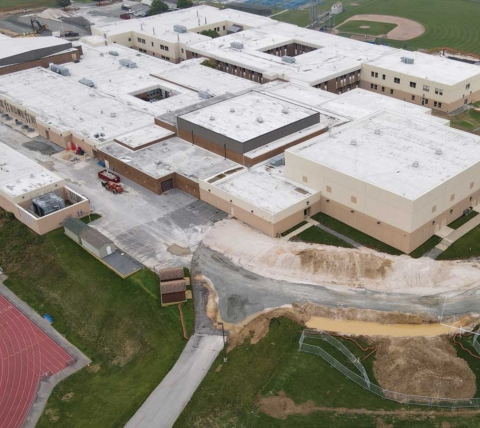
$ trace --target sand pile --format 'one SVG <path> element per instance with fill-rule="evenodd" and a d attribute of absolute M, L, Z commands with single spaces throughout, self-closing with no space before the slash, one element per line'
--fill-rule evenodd
<path fill-rule="evenodd" d="M 310 283 L 334 287 L 361 287 L 374 290 L 428 294 L 469 288 L 480 285 L 480 268 L 475 264 L 468 262 L 440 262 L 427 258 L 413 259 L 408 256 L 392 256 L 376 252 L 308 244 L 300 242 L 286 242 L 273 239 L 236 220 L 225 220 L 215 224 L 203 238 L 204 245 L 224 255 L 240 266 L 265 277 L 302 283 Z"/>
<path fill-rule="evenodd" d="M 374 373 L 379 385 L 388 390 L 408 394 L 456 399 L 474 397 L 476 390 L 476 377 L 464 359 L 458 357 L 455 349 L 446 335 L 436 337 L 390 338 L 379 341 L 374 366 Z"/>
<path fill-rule="evenodd" d="M 61 21 L 61 18 L 67 18 L 72 16 L 68 13 L 60 9 L 56 9 L 50 8 L 45 10 L 37 16 L 40 18 L 52 20 Z"/>

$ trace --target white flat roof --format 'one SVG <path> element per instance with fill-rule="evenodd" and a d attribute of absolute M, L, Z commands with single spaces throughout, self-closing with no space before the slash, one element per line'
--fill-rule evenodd
<path fill-rule="evenodd" d="M 321 108 L 354 120 L 386 108 L 402 112 L 413 115 L 423 114 L 430 115 L 431 109 L 429 108 L 369 91 L 363 89 L 357 88 L 344 93 L 322 103 Z"/>
<path fill-rule="evenodd" d="M 238 165 L 211 152 L 175 137 L 138 150 L 133 151 L 119 144 L 114 143 L 103 146 L 101 150 L 107 154 L 112 156 L 120 160 L 154 178 L 157 179 L 176 172 L 193 180 L 197 181 Z"/>
<path fill-rule="evenodd" d="M 262 85 L 261 90 L 266 93 L 306 105 L 313 107 L 317 107 L 328 101 L 336 99 L 338 95 L 327 91 L 307 86 L 302 86 L 288 82 L 281 83 L 277 81 L 276 81 Z"/>
<path fill-rule="evenodd" d="M 302 184 L 289 179 L 285 175 L 284 166 L 275 167 L 266 162 L 254 167 L 249 170 L 245 168 L 243 171 L 226 178 L 210 184 L 224 191 L 272 214 L 277 213 L 317 193 L 317 191 Z"/>
<path fill-rule="evenodd" d="M 55 37 L 50 37 L 37 37 L 15 38 L 0 38 L 0 59 L 2 59 L 43 48 L 58 46 L 63 47 L 63 49 L 68 49 L 67 45 L 71 45 L 71 42 L 67 40 L 63 40 Z"/>
<path fill-rule="evenodd" d="M 60 177 L 1 142 L 0 143 L 0 188 L 1 192 L 12 198 L 40 189 L 45 186 L 56 183 L 61 183 L 64 181 Z"/>
<path fill-rule="evenodd" d="M 178 36 L 180 43 L 188 43 L 194 40 L 207 40 L 210 38 L 190 31 L 187 33 L 177 33 L 173 31 L 173 25 L 183 25 L 189 30 L 193 30 L 200 27 L 218 22 L 222 22 L 226 21 L 246 26 L 249 28 L 268 24 L 266 23 L 275 22 L 268 18 L 256 15 L 230 9 L 224 9 L 220 10 L 214 7 L 203 5 L 144 18 L 129 20 L 123 20 L 113 23 L 94 27 L 94 32 L 98 31 L 111 36 L 132 31 L 159 38 L 171 37 L 172 41 L 177 41 Z"/>
<path fill-rule="evenodd" d="M 71 131 L 79 134 L 84 137 L 97 141 L 98 145 L 126 132 L 152 124 L 155 120 L 152 116 L 139 109 L 122 102 L 102 93 L 96 89 L 79 84 L 75 78 L 62 76 L 43 68 L 35 68 L 15 73 L 0 76 L 0 93 L 11 99 L 14 103 L 19 104 L 35 113 L 38 118 L 46 124 L 61 132 Z M 94 136 L 100 133 L 105 135 L 98 137 Z"/>
<path fill-rule="evenodd" d="M 400 50 L 373 60 L 369 61 L 370 65 L 384 69 L 431 81 L 447 85 L 454 85 L 480 75 L 480 66 L 469 64 L 462 62 L 435 55 L 430 55 L 425 53 Z M 401 61 L 402 57 L 413 58 L 414 64 L 407 64 Z"/>
<path fill-rule="evenodd" d="M 171 136 L 175 136 L 175 133 L 159 126 L 154 124 L 138 129 L 120 136 L 116 137 L 115 140 L 133 149 L 155 141 L 161 139 Z"/>
<path fill-rule="evenodd" d="M 258 92 L 251 92 L 181 116 L 182 118 L 212 131 L 226 136 L 242 143 L 318 113 L 316 111 L 279 99 Z"/>
<path fill-rule="evenodd" d="M 415 199 L 480 161 L 480 137 L 425 120 L 426 115 L 409 116 L 390 110 L 385 110 L 355 121 L 287 150 L 291 152 L 328 167 L 411 200 Z M 413 166 L 414 162 L 419 162 L 418 168 Z M 441 155 L 436 154 L 436 150 L 441 150 Z M 356 140 L 356 145 L 351 144 L 352 140 Z"/>
<path fill-rule="evenodd" d="M 274 22 L 269 25 L 206 41 L 190 46 L 189 49 L 199 54 L 262 73 L 270 79 L 279 78 L 312 86 L 338 76 L 360 69 L 361 64 L 393 52 L 397 49 L 384 46 L 374 45 L 316 31 L 305 29 L 294 25 L 278 22 Z M 298 42 L 318 49 L 296 56 L 293 64 L 283 62 L 281 57 L 269 54 L 264 51 Z M 231 42 L 241 42 L 244 47 L 240 50 L 231 47 Z"/>
<path fill-rule="evenodd" d="M 258 83 L 245 79 L 205 66 L 200 64 L 205 60 L 200 58 L 186 61 L 154 74 L 157 78 L 177 84 L 197 92 L 201 91 L 210 93 L 211 95 L 216 96 L 228 93 L 235 93 L 260 87 Z"/>

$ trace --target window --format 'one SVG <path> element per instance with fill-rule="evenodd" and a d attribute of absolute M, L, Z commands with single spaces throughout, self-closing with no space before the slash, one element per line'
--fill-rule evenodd
<path fill-rule="evenodd" d="M 442 107 L 442 103 L 440 102 L 438 102 L 438 107 L 441 108 Z"/>
<path fill-rule="evenodd" d="M 131 42 L 131 38 L 129 38 L 128 41 Z"/>
<path fill-rule="evenodd" d="M 434 206 L 432 208 L 432 213 L 436 212 L 436 208 L 438 207 Z"/>
<path fill-rule="evenodd" d="M 416 88 L 416 83 L 414 82 L 410 82 L 410 87 L 412 88 Z"/>
<path fill-rule="evenodd" d="M 357 198 L 353 196 L 351 196 L 351 202 L 353 203 L 357 203 Z"/>
<path fill-rule="evenodd" d="M 184 53 L 184 49 L 182 47 L 181 52 Z"/>
<path fill-rule="evenodd" d="M 455 198 L 455 194 L 452 194 L 450 198 L 450 201 L 453 201 Z"/>
<path fill-rule="evenodd" d="M 164 45 L 160 45 L 160 49 L 163 50 L 165 50 L 165 46 Z"/>
<path fill-rule="evenodd" d="M 470 83 L 466 85 L 466 90 L 470 89 Z"/>
<path fill-rule="evenodd" d="M 374 74 L 373 70 L 371 73 L 371 77 L 374 77 L 375 72 Z"/>
<path fill-rule="evenodd" d="M 169 61 L 170 59 L 171 58 L 162 55 L 161 57 L 164 61 L 165 60 Z"/>
<path fill-rule="evenodd" d="M 145 39 L 141 39 L 142 44 L 145 44 L 146 43 Z"/>
<path fill-rule="evenodd" d="M 411 98 L 413 102 L 415 99 L 415 95 L 412 95 L 412 98 Z"/>
<path fill-rule="evenodd" d="M 376 91 L 377 89 L 377 85 L 375 83 L 374 88 Z"/>
<path fill-rule="evenodd" d="M 424 99 L 424 104 L 427 105 L 428 105 L 428 99 Z"/>
<path fill-rule="evenodd" d="M 151 42 L 152 48 L 154 46 L 154 42 Z"/>
<path fill-rule="evenodd" d="M 395 83 L 399 84 L 400 82 L 400 78 L 394 78 L 394 83 Z"/>
<path fill-rule="evenodd" d="M 382 80 L 386 80 L 386 76 L 384 73 L 382 76 Z"/>
<path fill-rule="evenodd" d="M 434 107 L 437 107 L 438 104 L 437 101 L 434 101 Z"/>
<path fill-rule="evenodd" d="M 435 94 L 442 95 L 443 95 L 443 89 L 435 88 Z"/>
<path fill-rule="evenodd" d="M 429 92 L 430 88 L 428 85 L 423 85 L 423 91 L 428 92 Z"/>
<path fill-rule="evenodd" d="M 140 44 L 141 42 L 141 38 L 138 37 L 137 40 Z"/>
<path fill-rule="evenodd" d="M 326 190 L 329 194 L 330 193 L 332 192 L 332 188 L 330 186 L 326 186 Z"/>
<path fill-rule="evenodd" d="M 226 28 L 224 25 L 223 28 L 224 32 Z"/>
<path fill-rule="evenodd" d="M 378 78 L 378 72 L 375 72 L 375 78 Z"/>
<path fill-rule="evenodd" d="M 302 178 L 303 182 L 308 183 L 308 177 L 304 176 Z"/>
<path fill-rule="evenodd" d="M 165 51 L 169 51 L 169 47 L 167 46 L 165 46 Z"/>
<path fill-rule="evenodd" d="M 375 88 L 374 87 L 374 84 L 371 84 L 371 89 Z"/>
<path fill-rule="evenodd" d="M 394 91 L 393 89 L 390 89 L 390 94 L 393 95 Z"/>
<path fill-rule="evenodd" d="M 385 88 L 383 85 L 381 90 L 383 91 L 381 92 L 385 92 Z"/>

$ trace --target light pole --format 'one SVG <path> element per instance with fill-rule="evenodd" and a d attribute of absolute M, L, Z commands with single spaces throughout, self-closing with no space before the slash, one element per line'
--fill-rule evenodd
<path fill-rule="evenodd" d="M 216 323 L 222 326 L 222 331 L 223 345 L 223 349 L 224 357 L 223 359 L 225 364 L 227 362 L 226 347 L 225 334 L 224 327 L 224 323 L 222 322 L 218 322 Z"/>

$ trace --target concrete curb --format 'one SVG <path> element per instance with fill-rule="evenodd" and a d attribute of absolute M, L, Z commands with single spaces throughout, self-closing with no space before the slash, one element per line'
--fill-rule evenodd
<path fill-rule="evenodd" d="M 40 381 L 35 400 L 31 408 L 23 427 L 26 428 L 34 428 L 38 421 L 46 405 L 48 399 L 55 386 L 61 381 L 89 364 L 92 361 L 84 355 L 81 351 L 69 342 L 27 304 L 20 299 L 2 283 L 7 279 L 7 275 L 0 275 L 0 294 L 8 300 L 30 320 L 46 334 L 71 355 L 75 359 L 75 363 L 67 367 L 58 373 Z"/>

